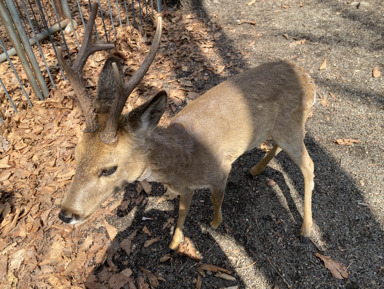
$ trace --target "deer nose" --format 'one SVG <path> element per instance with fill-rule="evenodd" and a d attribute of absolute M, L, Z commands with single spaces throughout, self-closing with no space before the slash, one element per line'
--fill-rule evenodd
<path fill-rule="evenodd" d="M 79 215 L 71 213 L 69 211 L 62 209 L 61 210 L 59 213 L 59 219 L 66 223 L 70 223 L 69 224 L 78 222 L 79 220 Z"/>

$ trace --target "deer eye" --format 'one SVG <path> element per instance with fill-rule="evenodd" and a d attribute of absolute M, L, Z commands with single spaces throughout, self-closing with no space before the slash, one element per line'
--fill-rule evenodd
<path fill-rule="evenodd" d="M 100 174 L 99 177 L 105 176 L 109 176 L 115 173 L 117 169 L 117 166 L 115 166 L 107 169 L 103 169 Z"/>

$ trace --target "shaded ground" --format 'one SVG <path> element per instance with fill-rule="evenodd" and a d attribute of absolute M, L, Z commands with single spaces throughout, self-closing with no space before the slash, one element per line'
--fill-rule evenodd
<path fill-rule="evenodd" d="M 111 278 L 128 269 L 132 271 L 124 288 L 198 288 L 201 279 L 201 288 L 380 288 L 384 286 L 384 198 L 383 189 L 384 123 L 383 119 L 384 89 L 383 77 L 372 78 L 372 69 L 377 66 L 384 73 L 383 51 L 384 47 L 384 9 L 380 0 L 348 4 L 344 1 L 307 0 L 300 6 L 298 1 L 239 1 L 217 0 L 200 2 L 196 0 L 183 4 L 183 14 L 170 10 L 170 14 L 175 13 L 174 22 L 192 29 L 184 19 L 195 18 L 215 41 L 215 45 L 198 46 L 193 38 L 183 40 L 192 47 L 199 47 L 188 56 L 178 51 L 170 27 L 163 41 L 162 60 L 175 55 L 190 63 L 186 69 L 182 63 L 174 63 L 172 78 L 161 81 L 164 89 L 172 89 L 172 79 L 192 83 L 194 92 L 203 92 L 231 75 L 264 62 L 281 58 L 294 60 L 310 72 L 318 85 L 318 100 L 307 126 L 306 146 L 315 164 L 315 188 L 313 198 L 314 231 L 311 245 L 300 244 L 298 233 L 302 218 L 303 180 L 299 170 L 284 153 L 280 153 L 263 174 L 255 178 L 249 177 L 248 171 L 264 154 L 258 149 L 241 157 L 234 165 L 228 183 L 223 208 L 224 221 L 217 231 L 208 230 L 213 211 L 207 191 L 198 192 L 194 198 L 184 231 L 202 258 L 199 262 L 187 257 L 166 253 L 177 216 L 177 200 L 156 204 L 165 189 L 159 184 L 154 184 L 149 195 L 139 189 L 135 183 L 117 198 L 122 202 L 108 205 L 106 219 L 111 226 L 117 228 L 117 235 L 111 242 L 102 243 L 107 252 L 91 261 L 76 263 L 94 269 L 85 275 L 78 274 L 75 269 L 60 269 L 60 263 L 52 265 L 55 270 L 66 272 L 68 284 L 92 288 L 121 288 Z M 106 234 L 106 225 L 99 216 L 93 221 L 72 231 L 55 220 L 59 201 L 55 202 L 50 218 L 55 226 L 43 233 L 54 235 L 56 229 L 65 240 L 73 240 L 73 244 L 64 246 L 67 250 L 78 246 L 77 261 L 82 251 L 93 250 L 89 238 L 94 244 Z M 348 279 L 340 280 L 333 277 L 315 253 L 321 253 L 346 266 L 349 273 Z M 231 271 L 226 279 L 208 271 L 203 275 L 197 271 L 201 264 L 212 264 Z M 335 139 L 352 139 L 360 141 L 350 146 L 335 144 Z M 147 247 L 144 242 L 159 237 L 157 242 Z M 151 282 L 150 273 L 155 275 L 160 285 Z M 326 58 L 328 63 L 324 69 L 318 70 Z M 124 240 L 130 240 L 129 246 L 122 247 Z"/>

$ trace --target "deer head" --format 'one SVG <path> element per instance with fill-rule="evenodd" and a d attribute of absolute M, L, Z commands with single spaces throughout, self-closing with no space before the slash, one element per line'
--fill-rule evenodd
<path fill-rule="evenodd" d="M 166 99 L 165 91 L 158 93 L 152 100 L 124 115 L 121 114 L 125 103 L 130 94 L 143 78 L 154 58 L 160 43 L 162 24 L 162 18 L 158 17 L 156 32 L 150 51 L 138 70 L 128 81 L 124 82 L 121 60 L 117 56 L 112 56 L 107 59 L 99 77 L 97 93 L 95 100 L 89 95 L 82 81 L 82 69 L 88 57 L 94 52 L 113 48 L 114 44 L 92 44 L 91 39 L 91 34 L 99 4 L 95 3 L 92 8 L 92 12 L 87 24 L 83 42 L 76 59 L 71 66 L 64 60 L 61 49 L 58 47 L 58 60 L 66 72 L 71 85 L 75 92 L 85 118 L 86 128 L 75 150 L 76 172 L 71 185 L 63 200 L 59 218 L 66 223 L 77 223 L 85 220 L 98 208 L 100 204 L 114 193 L 124 187 L 127 183 L 132 182 L 139 178 L 144 169 L 143 153 L 138 140 L 156 126 L 165 109 Z"/>

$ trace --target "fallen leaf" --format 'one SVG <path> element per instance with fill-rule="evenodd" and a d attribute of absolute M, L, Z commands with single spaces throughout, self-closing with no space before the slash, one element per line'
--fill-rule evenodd
<path fill-rule="evenodd" d="M 221 272 L 219 272 L 215 274 L 215 278 L 216 277 L 227 280 L 232 281 L 236 281 L 236 278 L 228 274 Z"/>
<path fill-rule="evenodd" d="M 119 288 L 123 287 L 131 281 L 132 281 L 132 278 L 130 277 L 125 276 L 124 274 L 119 273 L 111 276 L 111 277 L 108 281 L 110 288 Z"/>
<path fill-rule="evenodd" d="M 374 67 L 372 72 L 372 76 L 375 78 L 376 78 L 380 77 L 381 73 L 379 69 L 379 67 Z"/>
<path fill-rule="evenodd" d="M 127 238 L 128 239 L 124 239 L 120 244 L 120 247 L 125 251 L 128 256 L 131 254 L 132 245 L 132 241 L 131 240 Z"/>
<path fill-rule="evenodd" d="M 294 43 L 299 44 L 304 44 L 306 41 L 306 39 L 301 39 L 299 40 L 298 40 Z"/>
<path fill-rule="evenodd" d="M 321 105 L 325 107 L 328 107 L 330 104 L 327 98 L 325 97 L 321 99 Z"/>
<path fill-rule="evenodd" d="M 238 25 L 245 24 L 256 25 L 256 21 L 253 21 L 241 19 L 241 20 L 238 21 Z"/>
<path fill-rule="evenodd" d="M 121 271 L 121 275 L 122 274 L 127 277 L 130 277 L 133 273 L 133 272 L 130 268 L 126 268 L 128 269 L 123 269 L 125 270 Z"/>
<path fill-rule="evenodd" d="M 9 156 L 10 155 L 6 156 L 0 160 L 0 169 L 4 169 L 12 167 L 8 164 L 9 160 Z"/>
<path fill-rule="evenodd" d="M 144 180 L 142 181 L 140 181 L 140 183 L 144 191 L 148 194 L 150 194 L 152 190 L 152 186 L 151 185 L 148 181 Z"/>
<path fill-rule="evenodd" d="M 232 274 L 232 271 L 229 270 L 215 265 L 209 264 L 203 264 L 198 268 L 198 272 L 199 272 L 205 277 L 204 269 L 206 271 L 215 272 L 213 273 L 223 272 L 227 274 Z"/>
<path fill-rule="evenodd" d="M 148 235 L 149 236 L 151 236 L 151 232 L 149 230 L 145 225 L 142 230 L 142 231 Z"/>
<path fill-rule="evenodd" d="M 184 242 L 179 245 L 176 251 L 178 254 L 183 255 L 184 255 L 197 261 L 200 261 L 201 259 L 197 254 L 195 249 L 188 237 L 184 237 Z"/>
<path fill-rule="evenodd" d="M 151 271 L 144 268 L 145 267 L 140 266 L 141 271 L 145 273 L 150 283 L 151 287 L 151 288 L 155 288 L 159 286 L 160 285 L 156 277 Z"/>
<path fill-rule="evenodd" d="M 318 253 L 315 253 L 315 256 L 319 258 L 323 261 L 325 266 L 331 273 L 335 278 L 339 279 L 343 279 L 348 278 L 348 274 L 347 269 L 344 265 L 332 260 L 330 256 L 325 256 Z"/>
<path fill-rule="evenodd" d="M 144 242 L 144 247 L 146 248 L 159 241 L 161 237 L 159 235 L 158 237 L 148 240 Z"/>
<path fill-rule="evenodd" d="M 323 62 L 319 68 L 319 70 L 324 70 L 327 66 L 327 58 L 325 58 Z"/>
<path fill-rule="evenodd" d="M 361 141 L 357 139 L 338 139 L 334 140 L 334 142 L 340 145 L 343 145 L 350 146 L 356 143 L 360 143 Z"/>
<path fill-rule="evenodd" d="M 117 234 L 117 230 L 114 226 L 110 225 L 105 219 L 103 221 L 109 237 L 111 239 L 109 240 L 114 240 Z"/>

